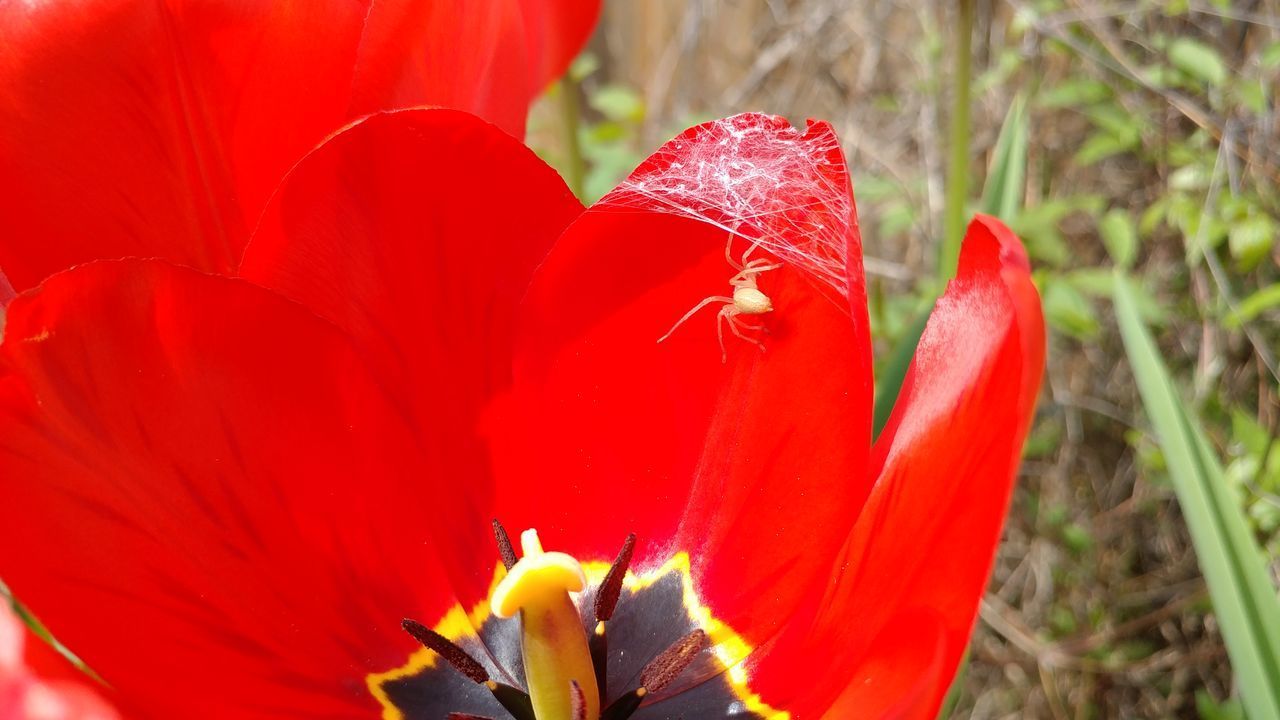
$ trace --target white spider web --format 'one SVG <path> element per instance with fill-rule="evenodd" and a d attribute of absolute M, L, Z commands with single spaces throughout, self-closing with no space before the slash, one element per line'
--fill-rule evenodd
<path fill-rule="evenodd" d="M 849 273 L 849 240 L 857 234 L 856 217 L 847 169 L 838 140 L 828 124 L 810 121 L 805 131 L 793 127 L 782 117 L 747 113 L 695 126 L 666 144 L 601 201 L 600 205 L 622 209 L 657 211 L 692 218 L 714 225 L 757 246 L 839 293 L 841 305 L 847 301 L 850 277 L 860 278 L 861 273 Z"/>

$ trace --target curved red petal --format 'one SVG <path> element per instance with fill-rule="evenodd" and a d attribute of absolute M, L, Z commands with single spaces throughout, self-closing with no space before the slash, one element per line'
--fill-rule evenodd
<path fill-rule="evenodd" d="M 872 643 L 872 649 L 860 664 L 859 681 L 849 684 L 826 712 L 814 715 L 829 720 L 844 720 L 848 718 L 880 718 L 896 720 L 912 718 L 937 718 L 938 712 L 935 696 L 937 686 L 948 686 L 952 671 L 946 664 L 948 654 L 946 642 L 947 632 L 939 615 L 925 608 L 897 614 L 880 632 L 881 637 Z"/>
<path fill-rule="evenodd" d="M 574 58 L 584 46 L 594 29 L 601 10 L 601 3 L 597 0 L 521 0 L 522 15 L 524 19 L 527 43 L 532 64 L 535 92 L 540 91 L 565 72 Z"/>
<path fill-rule="evenodd" d="M 958 272 L 930 318 L 890 420 L 874 447 L 872 469 L 879 477 L 833 569 L 832 585 L 814 622 L 797 626 L 794 637 L 784 638 L 756 668 L 756 688 L 767 700 L 796 710 L 798 717 L 818 717 L 841 692 L 857 699 L 860 713 L 870 717 L 933 718 L 967 643 L 990 570 L 1043 370 L 1045 341 L 1039 303 L 1019 241 L 1000 221 L 981 215 L 968 227 Z M 838 647 L 838 659 L 814 671 L 814 663 L 797 664 Z M 888 657 L 917 665 L 886 672 L 881 659 Z M 927 632 L 910 618 L 936 617 Z M 916 698 L 909 709 L 898 705 L 907 696 Z M 925 688 L 918 685 L 925 676 L 934 678 Z M 902 645 L 914 649 L 905 660 Z"/>
<path fill-rule="evenodd" d="M 460 467 L 454 482 L 467 502 L 432 523 L 432 530 L 443 538 L 470 537 L 489 528 L 492 488 L 488 474 L 489 450 L 477 433 L 482 409 L 510 384 L 515 309 L 535 269 L 557 236 L 583 209 L 555 172 L 517 141 L 472 115 L 450 110 L 410 110 L 373 116 L 334 136 L 295 167 L 272 200 L 246 254 L 241 275 L 291 297 L 338 325 L 363 349 L 385 386 L 397 389 L 397 398 L 432 457 L 448 457 Z M 456 571 L 465 575 L 476 569 L 465 556 Z"/>
<path fill-rule="evenodd" d="M 811 592 L 810 582 L 825 582 L 826 565 L 850 527 L 867 487 L 864 478 L 870 431 L 870 356 L 859 238 L 847 172 L 832 129 L 820 123 L 799 131 L 777 117 L 745 115 L 696 127 L 666 145 L 623 184 L 568 229 L 537 273 L 525 301 L 517 353 L 516 387 L 508 406 L 495 413 L 498 502 L 504 519 L 516 527 L 538 526 L 547 544 L 606 559 L 629 530 L 639 534 L 638 564 L 678 550 L 690 551 L 699 587 L 719 617 L 758 643 L 772 633 Z M 732 291 L 728 279 L 737 272 L 724 258 L 729 229 L 762 244 L 752 257 L 780 259 L 784 267 L 761 272 L 756 280 L 776 309 L 760 318 L 764 330 L 748 331 L 765 349 L 726 333 L 727 363 L 715 337 L 719 304 L 694 315 L 659 343 L 680 317 L 704 298 Z M 821 251 L 849 259 L 838 290 L 798 257 L 822 244 Z M 750 245 L 739 237 L 735 256 Z"/>
<path fill-rule="evenodd" d="M 426 527 L 448 509 L 442 487 L 455 469 L 424 462 L 398 415 L 341 334 L 302 307 L 246 282 L 206 276 L 153 261 L 95 263 L 58 275 L 13 302 L 0 355 L 0 497 L 0 575 L 47 627 L 111 685 L 127 708 L 145 716 L 208 718 L 349 717 L 376 712 L 364 675 L 400 665 L 415 644 L 398 629 L 403 616 L 439 617 L 455 598 L 435 559 L 440 552 L 471 553 L 476 565 L 475 587 L 458 589 L 471 600 L 487 585 L 493 557 L 483 545 L 437 548 Z"/>
<path fill-rule="evenodd" d="M 188 3 L 87 0 L 75 4 L 6 2 L 0 9 L 0 102 L 7 110 L 0 127 L 0 210 L 10 236 L 28 239 L 0 246 L 0 262 L 18 290 L 31 288 L 49 274 L 88 260 L 129 256 L 154 256 L 208 271 L 232 271 L 268 197 L 292 164 L 334 130 L 365 113 L 413 105 L 445 104 L 488 117 L 519 137 L 529 102 L 545 80 L 534 72 L 545 64 L 546 48 L 530 48 L 527 23 L 520 0 L 492 0 L 486 9 L 464 2 L 235 0 Z M 571 24 L 572 38 L 581 34 L 580 16 L 546 15 Z M 539 28 L 563 37 L 549 23 Z"/>
<path fill-rule="evenodd" d="M 529 105 L 568 65 L 587 40 L 599 13 L 599 0 L 469 0 L 465 2 L 421 2 L 417 0 L 377 0 L 364 28 L 360 60 L 358 64 L 352 110 L 359 114 L 412 105 L 432 105 L 470 111 L 490 121 L 517 138 L 523 137 Z M 422 42 L 422 38 L 446 38 L 448 42 Z"/>

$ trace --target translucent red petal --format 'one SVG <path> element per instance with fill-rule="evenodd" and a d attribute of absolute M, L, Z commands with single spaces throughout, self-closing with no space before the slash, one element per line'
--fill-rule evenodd
<path fill-rule="evenodd" d="M 74 3 L 16 2 L 0 4 L 0 102 L 6 109 L 0 125 L 0 210 L 9 236 L 24 240 L 0 245 L 0 264 L 17 290 L 29 289 L 51 273 L 93 259 L 151 255 L 207 271 L 233 271 L 268 198 L 287 169 L 326 136 L 365 113 L 416 105 L 448 106 L 479 114 L 519 138 L 530 101 L 569 61 L 589 34 L 599 3 L 514 0 L 419 2 L 408 0 L 215 0 L 195 3 L 87 0 Z"/>
<path fill-rule="evenodd" d="M 154 262 L 95 263 L 59 275 L 13 302 L 0 355 L 0 496 L 0 562 L 6 583 L 56 634 L 112 686 L 131 715 L 197 718 L 351 717 L 377 710 L 364 685 L 364 674 L 400 665 L 414 645 L 398 628 L 403 616 L 439 617 L 458 595 L 440 566 L 429 528 L 454 473 L 423 453 L 388 396 L 344 338 L 305 308 L 245 282 L 210 277 Z M 486 548 L 475 548 L 477 567 L 492 559 Z"/>

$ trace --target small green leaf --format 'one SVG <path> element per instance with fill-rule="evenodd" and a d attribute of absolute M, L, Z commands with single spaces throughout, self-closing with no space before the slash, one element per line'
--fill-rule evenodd
<path fill-rule="evenodd" d="M 1060 331 L 1080 339 L 1087 339 L 1096 336 L 1100 328 L 1097 312 L 1092 301 L 1071 285 L 1056 279 L 1051 279 L 1045 286 L 1042 300 L 1045 316 L 1051 326 Z"/>
<path fill-rule="evenodd" d="M 992 163 L 986 181 L 981 203 L 982 211 L 1008 221 L 1015 215 L 1021 206 L 1025 191 L 1025 180 L 1028 146 L 1028 123 L 1025 98 L 1020 96 L 1014 100 L 1007 113 L 994 149 Z"/>
<path fill-rule="evenodd" d="M 1261 54 L 1261 63 L 1264 68 L 1270 70 L 1280 68 L 1280 41 L 1274 41 L 1267 46 Z"/>
<path fill-rule="evenodd" d="M 637 122 L 643 120 L 645 113 L 644 102 L 636 92 L 629 88 L 617 85 L 607 85 L 600 88 L 589 97 L 589 104 L 595 109 L 611 120 Z"/>
<path fill-rule="evenodd" d="M 895 198 L 904 194 L 904 188 L 902 184 L 880 175 L 869 174 L 864 177 L 860 177 L 857 182 L 856 192 L 859 199 L 877 203 Z"/>
<path fill-rule="evenodd" d="M 1193 39 L 1185 37 L 1179 37 L 1171 42 L 1168 51 L 1169 60 L 1177 68 L 1188 75 L 1211 86 L 1220 86 L 1226 79 L 1228 74 L 1226 66 L 1217 51 L 1210 46 Z"/>
<path fill-rule="evenodd" d="M 579 82 L 596 72 L 600 66 L 600 62 L 598 58 L 595 54 L 588 52 L 584 52 L 574 59 L 567 72 L 568 77 L 574 81 Z"/>
<path fill-rule="evenodd" d="M 1060 638 L 1076 634 L 1079 628 L 1075 615 L 1069 608 L 1057 604 L 1049 611 L 1048 624 L 1053 638 Z"/>
<path fill-rule="evenodd" d="M 1248 453 L 1260 457 L 1266 454 L 1272 439 L 1267 430 L 1252 416 L 1237 408 L 1233 408 L 1231 412 L 1232 432 L 1233 439 L 1241 444 Z"/>
<path fill-rule="evenodd" d="M 1139 221 L 1139 233 L 1144 237 L 1150 237 L 1160 225 L 1165 222 L 1170 203 L 1169 195 L 1162 194 L 1151 203 L 1143 212 Z"/>
<path fill-rule="evenodd" d="M 1273 283 L 1253 293 L 1240 301 L 1235 310 L 1226 317 L 1225 323 L 1228 328 L 1237 329 L 1245 323 L 1250 322 L 1262 313 L 1274 308 L 1280 307 L 1280 283 Z"/>
<path fill-rule="evenodd" d="M 1184 77 L 1177 69 L 1166 64 L 1156 64 L 1141 68 L 1140 75 L 1145 83 L 1155 88 L 1166 88 L 1179 85 Z"/>
<path fill-rule="evenodd" d="M 1188 165 L 1176 169 L 1168 176 L 1168 185 L 1171 190 L 1202 191 L 1208 187 L 1211 179 L 1209 170 L 1198 165 Z"/>
<path fill-rule="evenodd" d="M 1266 85 L 1261 80 L 1250 78 L 1242 78 L 1236 87 L 1236 95 L 1240 103 L 1252 114 L 1260 115 L 1265 112 L 1268 104 L 1267 99 L 1268 94 Z"/>
<path fill-rule="evenodd" d="M 1134 135 L 1116 135 L 1105 131 L 1093 133 L 1080 147 L 1073 158 L 1075 162 L 1083 166 L 1093 165 L 1107 158 L 1134 150 L 1139 146 L 1139 138 Z"/>
<path fill-rule="evenodd" d="M 1063 81 L 1040 95 L 1039 104 L 1047 108 L 1080 108 L 1100 102 L 1111 97 L 1113 92 L 1111 86 L 1098 80 L 1090 78 L 1074 78 Z"/>
<path fill-rule="evenodd" d="M 1103 104 L 1089 109 L 1085 114 L 1094 126 L 1113 135 L 1126 137 L 1137 136 L 1141 129 L 1141 121 L 1123 107 L 1117 104 Z"/>
<path fill-rule="evenodd" d="M 1038 262 L 1053 266 L 1060 266 L 1071 260 L 1071 252 L 1058 224 L 1071 212 L 1078 209 L 1088 212 L 1084 201 L 1074 202 L 1062 199 L 1054 199 L 1031 205 L 1008 220 L 1010 226 L 1024 242 L 1031 257 Z"/>
<path fill-rule="evenodd" d="M 1060 277 L 1081 292 L 1089 296 L 1109 299 L 1113 296 L 1114 280 L 1114 274 L 1110 269 L 1099 267 L 1094 268 L 1085 268 L 1069 271 Z"/>
<path fill-rule="evenodd" d="M 1249 271 L 1269 254 L 1276 238 L 1276 225 L 1270 216 L 1258 212 L 1230 223 L 1228 230 L 1228 248 L 1239 270 L 1243 272 Z"/>
<path fill-rule="evenodd" d="M 917 222 L 915 207 L 906 203 L 893 203 L 885 206 L 882 211 L 878 230 L 881 237 L 886 238 L 894 237 L 911 228 Z"/>
<path fill-rule="evenodd" d="M 1062 539 L 1067 548 L 1075 555 L 1081 555 L 1088 551 L 1092 545 L 1092 536 L 1086 528 L 1074 523 L 1066 524 L 1062 529 Z"/>
<path fill-rule="evenodd" d="M 1243 708 L 1238 700 L 1230 700 L 1218 703 L 1205 690 L 1197 690 L 1195 694 L 1196 706 L 1200 720 L 1246 720 Z"/>
<path fill-rule="evenodd" d="M 1127 268 L 1131 266 L 1136 255 L 1137 249 L 1137 235 L 1133 221 L 1128 212 L 1120 209 L 1113 209 L 1106 214 L 1099 223 L 1099 230 L 1103 241 L 1115 264 L 1120 267 Z"/>
<path fill-rule="evenodd" d="M 1142 122 L 1117 104 L 1106 103 L 1092 106 L 1084 113 L 1097 130 L 1084 143 L 1076 153 L 1075 161 L 1083 165 L 1089 165 L 1111 156 L 1137 149 L 1141 142 Z"/>

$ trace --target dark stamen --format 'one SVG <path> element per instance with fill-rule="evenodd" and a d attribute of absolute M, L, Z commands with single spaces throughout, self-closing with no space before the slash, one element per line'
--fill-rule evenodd
<path fill-rule="evenodd" d="M 505 529 L 495 517 L 492 521 L 493 531 L 504 566 L 509 570 L 516 564 L 517 558 L 510 539 Z"/>
<path fill-rule="evenodd" d="M 587 720 L 587 708 L 585 695 L 581 687 L 575 679 L 570 681 L 571 720 Z"/>
<path fill-rule="evenodd" d="M 507 710 L 515 720 L 536 720 L 530 696 L 522 690 L 513 686 L 495 682 L 491 680 L 485 684 L 502 707 Z"/>
<path fill-rule="evenodd" d="M 447 720 L 494 720 L 491 718 L 466 713 L 454 712 L 447 715 Z"/>
<path fill-rule="evenodd" d="M 635 533 L 631 533 L 626 538 L 622 548 L 597 591 L 594 604 L 594 610 L 597 621 L 606 621 L 611 618 L 619 599 L 624 579 L 628 568 L 631 561 L 636 539 Z"/>
<path fill-rule="evenodd" d="M 476 683 L 484 683 L 489 680 L 489 675 L 483 666 L 458 646 L 440 634 L 411 619 L 404 619 L 401 627 L 424 646 L 435 652 L 459 672 Z"/>
<path fill-rule="evenodd" d="M 616 700 L 602 712 L 600 720 L 627 720 L 639 707 L 647 692 L 645 688 L 641 687 L 620 697 Z"/>
<path fill-rule="evenodd" d="M 641 686 L 652 693 L 660 692 L 679 676 L 709 644 L 709 638 L 704 630 L 698 628 L 683 637 L 651 661 L 641 672 Z"/>
<path fill-rule="evenodd" d="M 485 685 L 500 705 L 508 711 L 515 720 L 535 720 L 531 700 L 527 693 L 518 688 L 491 680 L 483 666 L 453 642 L 436 632 L 411 619 L 405 619 L 402 623 L 402 628 L 424 646 L 435 652 L 459 672 L 474 682 Z"/>

